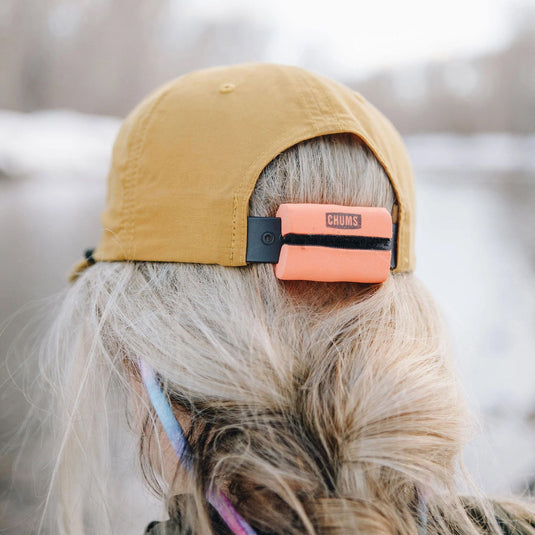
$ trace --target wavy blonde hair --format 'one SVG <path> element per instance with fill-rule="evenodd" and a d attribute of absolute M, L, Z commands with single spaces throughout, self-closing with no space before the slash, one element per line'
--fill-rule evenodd
<path fill-rule="evenodd" d="M 427 534 L 497 534 L 513 526 L 535 535 L 528 523 L 535 515 L 528 504 L 492 503 L 480 496 L 461 498 L 457 487 L 465 478 L 459 459 L 471 425 L 451 358 L 444 326 L 430 296 L 413 274 L 393 274 L 381 285 L 277 280 L 270 264 L 249 265 L 242 268 L 180 263 L 100 262 L 85 271 L 69 290 L 44 350 L 55 370 L 54 384 L 58 383 L 59 447 L 53 478 L 58 491 L 57 533 L 109 532 L 113 511 L 87 514 L 93 504 L 106 509 L 106 472 L 113 421 L 130 406 L 130 420 L 144 421 L 141 428 L 135 423 L 144 473 L 155 492 L 170 503 L 180 466 L 168 474 L 160 442 L 161 430 L 145 397 L 133 385 L 137 382 L 136 359 L 141 357 L 156 370 L 178 415 L 186 415 L 196 477 L 192 497 L 180 512 L 172 509 L 195 534 L 213 533 L 204 496 L 208 486 L 222 487 L 241 514 L 260 532 L 283 534 L 416 534 L 418 530 L 417 504 L 419 492 L 428 505 Z M 273 216 L 282 202 L 309 202 L 392 208 L 395 198 L 389 181 L 378 161 L 356 137 L 344 134 L 320 137 L 300 143 L 279 155 L 263 170 L 250 201 L 250 216 Z"/>

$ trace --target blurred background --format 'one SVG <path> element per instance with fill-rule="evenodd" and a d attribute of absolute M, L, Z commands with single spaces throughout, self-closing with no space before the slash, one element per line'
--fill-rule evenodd
<path fill-rule="evenodd" d="M 1 368 L 1 446 L 8 444 L 30 405 L 12 376 L 19 363 L 32 366 L 13 343 L 17 333 L 32 334 L 34 322 L 45 325 L 49 319 L 41 299 L 65 290 L 69 267 L 98 240 L 111 147 L 121 119 L 147 93 L 165 81 L 197 68 L 248 61 L 264 61 L 295 64 L 334 78 L 359 91 L 388 116 L 403 134 L 414 164 L 417 183 L 417 273 L 437 299 L 449 325 L 454 350 L 467 396 L 482 425 L 466 452 L 466 463 L 485 492 L 498 494 L 535 492 L 535 2 L 531 0 L 451 0 L 439 3 L 422 0 L 388 1 L 332 0 L 328 3 L 311 0 L 228 1 L 142 0 L 0 0 L 0 360 L 11 350 L 10 364 Z M 45 496 L 36 476 L 35 459 L 46 455 L 46 443 L 35 445 L 35 458 L 23 457 L 12 475 L 13 454 L 4 454 L 0 462 L 0 531 L 11 534 L 33 533 L 32 512 Z M 144 494 L 134 469 L 125 468 L 133 484 L 118 489 L 117 502 L 122 513 L 117 533 L 141 533 L 145 523 L 155 517 L 156 505 Z"/>

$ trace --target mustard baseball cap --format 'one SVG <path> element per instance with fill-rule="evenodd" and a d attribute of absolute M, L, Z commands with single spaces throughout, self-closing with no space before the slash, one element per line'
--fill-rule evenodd
<path fill-rule="evenodd" d="M 392 272 L 406 272 L 414 270 L 414 179 L 407 151 L 399 134 L 388 119 L 358 93 L 339 83 L 298 67 L 265 63 L 249 63 L 195 71 L 180 77 L 157 89 L 138 105 L 123 122 L 114 145 L 105 209 L 102 215 L 103 232 L 97 248 L 71 270 L 71 281 L 95 261 L 157 261 L 217 264 L 227 266 L 246 266 L 248 203 L 257 180 L 264 167 L 280 153 L 299 142 L 319 136 L 340 133 L 352 133 L 362 140 L 377 158 L 391 181 L 397 200 L 392 217 L 397 226 L 396 264 Z"/>

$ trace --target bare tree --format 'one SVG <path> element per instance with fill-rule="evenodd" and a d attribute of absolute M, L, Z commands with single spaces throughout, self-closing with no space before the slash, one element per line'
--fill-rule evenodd
<path fill-rule="evenodd" d="M 180 17 L 180 9 L 184 2 L 164 0 L 145 0 L 139 3 L 128 0 L 39 0 L 3 0 L 0 16 L 0 67 L 4 80 L 0 87 L 0 107 L 28 110 L 43 108 L 66 107 L 94 113 L 123 114 L 148 92 L 163 81 L 194 69 L 212 65 L 261 59 L 268 39 L 268 30 L 255 26 L 244 18 L 217 20 L 186 20 Z"/>

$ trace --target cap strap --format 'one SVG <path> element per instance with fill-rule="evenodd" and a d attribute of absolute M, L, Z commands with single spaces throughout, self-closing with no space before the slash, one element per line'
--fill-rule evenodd
<path fill-rule="evenodd" d="M 281 218 L 275 217 L 258 217 L 248 216 L 246 263 L 278 263 L 282 244 L 295 245 L 319 246 L 349 249 L 376 250 L 388 250 L 392 252 L 390 269 L 396 268 L 398 224 L 393 222 L 392 229 L 392 239 L 361 236 L 341 236 L 310 234 L 294 234 L 281 235 Z"/>

